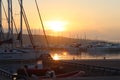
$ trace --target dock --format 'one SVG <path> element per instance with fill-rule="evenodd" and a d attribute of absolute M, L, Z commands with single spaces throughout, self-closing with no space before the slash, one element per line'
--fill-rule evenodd
<path fill-rule="evenodd" d="M 54 78 L 54 80 L 120 80 L 120 60 L 104 60 L 100 59 L 102 60 L 59 60 L 55 61 L 51 60 L 52 62 L 51 66 L 55 66 L 62 67 L 61 71 L 69 72 L 70 71 L 77 71 L 75 70 L 81 71 L 85 71 L 85 75 L 83 75 L 76 77 L 60 78 Z M 2 69 L 0 69 L 0 80 L 13 80 L 12 77 L 13 79 L 13 75 L 10 73 Z M 43 79 L 46 80 L 52 80 L 50 79 Z"/>
<path fill-rule="evenodd" d="M 70 63 L 75 63 L 87 65 L 98 66 L 104 67 L 115 68 L 120 69 L 120 59 L 104 59 L 106 60 L 102 59 L 83 59 L 79 60 L 60 60 L 63 61 Z"/>
<path fill-rule="evenodd" d="M 83 77 L 71 78 L 66 78 L 64 79 L 65 78 L 57 79 L 53 79 L 56 80 L 120 80 L 120 76 L 104 76 L 102 77 Z M 52 80 L 50 79 L 45 79 L 48 80 Z"/>

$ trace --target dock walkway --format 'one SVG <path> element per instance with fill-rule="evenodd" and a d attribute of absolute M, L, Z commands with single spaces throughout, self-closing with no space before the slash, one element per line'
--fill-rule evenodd
<path fill-rule="evenodd" d="M 104 77 L 83 77 L 71 78 L 64 78 L 62 79 L 63 78 L 59 79 L 53 79 L 56 80 L 120 80 L 120 76 L 106 76 Z M 48 80 L 52 80 L 50 79 L 45 79 Z"/>
<path fill-rule="evenodd" d="M 67 64 L 69 66 L 73 66 L 73 68 L 76 68 L 77 70 L 77 68 L 87 72 L 88 73 L 90 73 L 90 75 L 94 73 L 94 75 L 98 75 L 95 73 L 99 73 L 101 75 L 106 76 L 110 75 L 109 76 L 115 75 L 115 76 L 119 75 L 120 77 L 120 60 L 74 60 L 70 61 L 63 61 L 63 63 Z"/>
<path fill-rule="evenodd" d="M 107 60 L 101 59 L 95 59 L 91 60 L 87 59 L 89 60 L 65 60 L 65 62 L 75 63 L 88 65 L 97 66 L 106 67 L 113 68 L 120 69 L 120 59 L 105 59 Z"/>

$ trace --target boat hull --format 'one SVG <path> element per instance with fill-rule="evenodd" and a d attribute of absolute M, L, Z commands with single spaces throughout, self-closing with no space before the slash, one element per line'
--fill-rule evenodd
<path fill-rule="evenodd" d="M 0 53 L 0 61 L 24 61 L 35 60 L 39 58 L 40 56 L 41 55 L 47 52 L 43 51 L 39 51 L 35 52 L 34 50 L 17 50 L 9 51 L 1 50 Z"/>

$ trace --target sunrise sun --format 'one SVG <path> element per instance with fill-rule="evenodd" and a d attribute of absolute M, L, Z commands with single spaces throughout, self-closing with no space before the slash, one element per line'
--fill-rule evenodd
<path fill-rule="evenodd" d="M 65 29 L 66 22 L 62 21 L 48 21 L 46 24 L 48 28 L 49 29 L 56 32 L 64 31 Z"/>

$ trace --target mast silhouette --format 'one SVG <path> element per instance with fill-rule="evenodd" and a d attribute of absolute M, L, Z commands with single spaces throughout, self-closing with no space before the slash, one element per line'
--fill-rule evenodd
<path fill-rule="evenodd" d="M 11 27 L 10 29 L 11 25 L 10 26 L 11 17 L 10 19 L 11 14 L 10 11 L 11 13 L 10 8 L 11 10 L 10 6 L 11 8 L 10 4 L 10 0 L 7 0 L 8 4 L 8 33 L 7 37 L 9 40 L 11 32 L 10 31 Z"/>
<path fill-rule="evenodd" d="M 2 0 L 0 0 L 0 29 L 2 26 Z"/>
<path fill-rule="evenodd" d="M 23 42 L 22 35 L 23 31 L 22 33 L 23 26 L 22 28 L 23 24 L 23 17 L 22 19 L 23 13 L 22 8 L 23 4 L 23 0 L 20 0 L 21 5 L 20 6 L 20 42 L 21 48 L 23 46 Z"/>
<path fill-rule="evenodd" d="M 2 21 L 2 0 L 0 0 L 0 40 L 3 40 L 4 36 L 3 34 Z"/>

